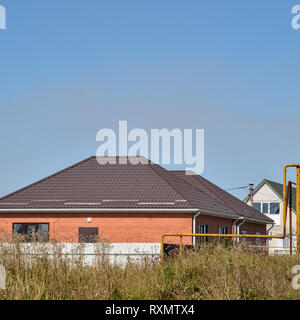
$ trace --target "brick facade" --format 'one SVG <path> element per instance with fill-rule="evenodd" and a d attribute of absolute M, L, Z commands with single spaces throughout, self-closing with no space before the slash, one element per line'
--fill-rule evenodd
<path fill-rule="evenodd" d="M 197 218 L 197 227 L 196 232 L 199 233 L 199 226 L 200 224 L 204 224 L 208 226 L 208 233 L 218 234 L 219 232 L 219 228 L 221 227 L 225 227 L 227 228 L 227 232 L 228 234 L 235 233 L 235 230 L 233 228 L 233 224 L 234 220 L 221 218 L 212 216 L 199 215 Z M 245 222 L 240 228 L 240 233 L 242 233 L 242 231 L 247 231 L 248 234 L 252 234 L 261 233 L 262 235 L 266 234 L 266 225 L 264 224 L 259 224 L 247 222 Z M 253 242 L 255 242 L 255 238 L 253 239 L 248 238 L 248 241 Z M 240 220 L 237 224 L 241 223 L 241 221 Z M 228 241 L 231 242 L 230 238 Z"/>
<path fill-rule="evenodd" d="M 78 231 L 79 227 L 98 227 L 100 239 L 108 241 L 112 243 L 159 243 L 163 233 L 192 233 L 193 218 L 193 214 L 189 213 L 129 213 L 52 213 L 18 213 L 0 214 L 0 231 L 11 234 L 14 223 L 49 223 L 49 235 L 50 239 L 55 239 L 61 242 L 78 242 Z M 197 219 L 197 227 L 196 232 L 199 232 L 198 224 L 208 224 L 208 233 L 219 233 L 219 227 L 227 227 L 227 232 L 232 234 L 232 220 L 210 216 L 200 215 Z M 247 230 L 249 235 L 257 232 L 265 234 L 266 230 L 266 226 L 262 224 L 246 223 L 241 227 L 241 231 Z M 180 239 L 168 236 L 165 240 L 166 243 L 178 243 Z M 193 239 L 187 237 L 183 239 L 185 244 L 191 244 Z M 88 222 L 87 218 L 91 218 L 91 223 Z"/>

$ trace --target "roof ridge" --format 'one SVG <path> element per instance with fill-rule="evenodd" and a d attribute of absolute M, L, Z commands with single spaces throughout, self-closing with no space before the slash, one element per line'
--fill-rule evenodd
<path fill-rule="evenodd" d="M 64 172 L 77 166 L 94 158 L 96 158 L 96 156 L 91 156 L 79 162 L 65 168 L 57 172 L 39 180 L 26 186 L 11 193 L 5 196 L 0 198 L 0 202 L 1 201 L 9 197 L 27 189 L 33 186 L 43 182 Z"/>
<path fill-rule="evenodd" d="M 189 199 L 185 199 L 187 198 L 180 192 L 182 191 L 178 191 L 176 187 L 175 187 L 159 172 L 154 167 L 154 166 L 158 166 L 156 163 L 151 163 L 153 162 L 149 161 L 148 166 L 166 182 L 175 192 L 179 194 L 182 198 L 186 200 L 192 208 L 194 207 L 192 203 L 191 203 Z M 182 179 L 180 179 L 173 174 L 169 171 L 165 169 L 161 166 L 159 166 L 161 168 L 174 177 L 179 180 L 182 181 Z M 185 182 L 184 180 L 183 182 Z"/>
<path fill-rule="evenodd" d="M 263 181 L 266 181 L 274 183 L 284 185 L 282 183 L 268 179 L 264 179 Z"/>

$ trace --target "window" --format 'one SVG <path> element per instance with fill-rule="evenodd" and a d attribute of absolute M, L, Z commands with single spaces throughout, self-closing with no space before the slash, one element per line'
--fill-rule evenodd
<path fill-rule="evenodd" d="M 220 227 L 219 230 L 219 234 L 227 234 L 227 227 Z"/>
<path fill-rule="evenodd" d="M 253 206 L 257 211 L 261 212 L 261 203 L 259 202 L 255 202 L 254 201 Z"/>
<path fill-rule="evenodd" d="M 13 226 L 13 231 L 18 234 L 23 235 L 24 235 L 27 242 L 39 241 L 40 242 L 48 242 L 49 240 L 49 224 L 47 223 L 42 224 L 40 223 L 14 223 Z"/>
<path fill-rule="evenodd" d="M 200 224 L 199 227 L 199 233 L 202 234 L 207 234 L 208 232 L 208 225 L 204 224 Z M 208 241 L 208 237 L 199 237 L 199 243 L 207 243 Z"/>
<path fill-rule="evenodd" d="M 265 214 L 269 213 L 269 203 L 262 203 L 262 213 L 267 213 Z"/>
<path fill-rule="evenodd" d="M 261 238 L 256 238 L 256 246 L 261 246 Z M 261 235 L 261 233 L 256 232 L 257 235 Z"/>
<path fill-rule="evenodd" d="M 79 228 L 79 242 L 90 243 L 97 242 L 98 238 L 98 228 L 86 227 L 83 227 Z"/>
<path fill-rule="evenodd" d="M 219 234 L 227 234 L 227 227 L 222 227 L 224 226 L 220 227 L 219 228 Z M 225 246 L 227 246 L 227 238 L 225 237 L 220 237 L 220 243 Z"/>
<path fill-rule="evenodd" d="M 270 214 L 279 214 L 280 212 L 280 204 L 278 203 L 270 203 Z"/>
<path fill-rule="evenodd" d="M 245 237 L 240 238 L 242 239 L 242 243 L 246 244 L 248 239 Z M 244 230 L 240 232 L 242 233 L 240 234 L 244 235 L 248 234 L 248 231 Z"/>
<path fill-rule="evenodd" d="M 259 211 L 265 214 L 279 214 L 280 212 L 280 203 L 278 202 L 270 202 L 272 203 L 266 202 L 261 203 L 259 202 L 255 202 L 253 205 L 254 208 Z"/>

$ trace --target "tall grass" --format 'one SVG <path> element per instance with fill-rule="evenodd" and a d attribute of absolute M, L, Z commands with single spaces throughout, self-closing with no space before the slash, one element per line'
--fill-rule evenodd
<path fill-rule="evenodd" d="M 295 265 L 300 264 L 300 255 L 287 256 L 269 256 L 248 250 L 236 249 L 226 249 L 219 245 L 204 246 L 193 252 L 185 252 L 182 258 L 174 257 L 167 258 L 164 262 L 145 260 L 138 265 L 129 261 L 125 266 L 114 265 L 103 259 L 98 260 L 93 266 L 85 265 L 80 255 L 71 262 L 63 256 L 60 244 L 50 243 L 47 249 L 39 247 L 38 251 L 25 254 L 20 241 L 14 239 L 10 244 L 7 240 L 0 242 L 0 264 L 4 265 L 7 273 L 6 290 L 0 290 L 0 299 L 110 299 L 300 299 L 300 291 L 294 290 L 291 285 L 292 277 L 291 268 Z M 48 251 L 51 245 L 53 255 L 49 258 Z"/>

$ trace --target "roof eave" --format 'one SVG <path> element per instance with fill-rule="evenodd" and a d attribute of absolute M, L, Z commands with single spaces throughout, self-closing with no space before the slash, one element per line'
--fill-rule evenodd
<path fill-rule="evenodd" d="M 214 211 L 206 210 L 202 210 L 198 208 L 189 208 L 191 209 L 183 208 L 182 209 L 178 208 L 174 209 L 170 208 L 112 208 L 65 208 L 50 208 L 32 209 L 28 208 L 16 209 L 10 208 L 12 209 L 0 209 L 0 213 L 126 213 L 130 212 L 137 213 L 144 213 L 142 212 L 151 213 L 195 213 L 201 211 L 202 214 L 212 216 L 220 217 L 228 219 L 235 219 L 239 217 L 243 217 L 243 215 L 231 214 Z M 262 220 L 249 217 L 245 217 L 247 222 L 248 221 L 254 222 L 262 224 L 268 224 L 272 223 L 265 220 Z"/>
<path fill-rule="evenodd" d="M 0 209 L 0 213 L 59 213 L 57 212 L 64 213 L 111 213 L 134 212 L 164 212 L 169 213 L 167 212 L 189 213 L 193 213 L 199 211 L 199 209 L 197 209 L 189 208 L 191 209 L 183 208 L 182 209 L 178 208 L 174 209 L 170 208 L 117 208 L 50 208 L 32 209 L 28 208 L 16 209 L 10 208 L 12 209 Z"/>
<path fill-rule="evenodd" d="M 228 219 L 235 219 L 243 216 L 242 214 L 238 215 L 237 214 L 235 215 L 233 214 L 223 213 L 212 211 L 204 210 L 202 211 L 201 209 L 201 213 L 205 215 L 222 217 Z M 270 224 L 273 222 L 269 221 L 263 220 L 250 217 L 245 217 L 246 219 L 246 221 L 253 222 L 261 224 Z"/>

